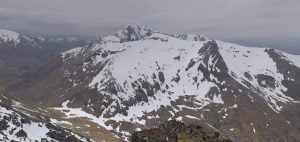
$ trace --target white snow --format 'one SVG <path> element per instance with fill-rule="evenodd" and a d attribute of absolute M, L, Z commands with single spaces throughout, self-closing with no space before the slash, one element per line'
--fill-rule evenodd
<path fill-rule="evenodd" d="M 183 118 L 184 117 L 180 116 L 175 119 L 178 121 L 182 121 Z"/>
<path fill-rule="evenodd" d="M 194 116 L 189 115 L 185 115 L 185 117 L 193 119 L 201 120 L 201 119 Z"/>
<path fill-rule="evenodd" d="M 256 133 L 256 131 L 253 123 L 250 123 L 250 124 L 252 127 L 253 133 Z"/>
<path fill-rule="evenodd" d="M 0 38 L 4 40 L 4 42 L 11 41 L 13 41 L 15 45 L 19 43 L 20 43 L 20 35 L 18 33 L 11 31 L 3 29 L 0 29 Z"/>
<path fill-rule="evenodd" d="M 232 105 L 234 106 L 228 107 L 232 109 L 233 108 L 237 108 L 239 106 L 236 104 Z"/>
<path fill-rule="evenodd" d="M 23 128 L 25 132 L 27 132 L 28 137 L 34 140 L 41 140 L 39 139 L 47 137 L 46 134 L 48 132 L 50 131 L 43 125 L 41 125 L 41 128 L 37 123 L 33 123 L 31 124 L 27 124 L 23 125 Z"/>
<path fill-rule="evenodd" d="M 6 134 L 7 135 L 9 140 L 15 140 L 24 142 L 28 142 L 36 140 L 41 140 L 41 138 L 47 138 L 47 137 L 46 133 L 49 131 L 44 124 L 40 124 L 35 122 L 31 122 L 30 124 L 24 123 L 26 124 L 21 124 L 21 126 L 16 128 L 12 121 L 8 120 L 8 125 L 11 126 L 7 128 L 7 130 L 0 131 L 2 132 L 2 135 L 0 135 L 0 139 L 5 139 L 3 138 Z M 11 110 L 9 110 L 1 106 L 0 107 L 0 116 L 1 118 L 8 115 L 15 115 L 17 119 L 18 122 L 22 121 L 21 120 L 21 116 L 15 112 Z M 17 138 L 15 134 L 21 130 L 22 128 L 27 134 L 27 138 L 22 139 L 18 138 Z M 8 132 L 13 129 L 15 129 L 12 133 Z"/>
<path fill-rule="evenodd" d="M 71 125 L 73 124 L 68 121 L 60 121 L 57 123 L 64 124 Z"/>
<path fill-rule="evenodd" d="M 228 115 L 226 112 L 222 117 L 224 119 L 226 119 Z"/>

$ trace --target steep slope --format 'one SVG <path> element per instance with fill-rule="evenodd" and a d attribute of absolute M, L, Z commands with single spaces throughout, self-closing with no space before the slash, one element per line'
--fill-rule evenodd
<path fill-rule="evenodd" d="M 79 117 L 88 117 L 94 122 L 120 136 L 123 140 L 127 140 L 133 131 L 155 127 L 168 120 L 177 120 L 187 122 L 206 123 L 209 127 L 218 129 L 234 141 L 300 141 L 299 132 L 300 125 L 298 121 L 300 116 L 299 105 L 299 73 L 300 69 L 298 65 L 299 56 L 294 56 L 271 49 L 265 48 L 251 48 L 215 40 L 211 40 L 199 35 L 170 35 L 153 31 L 143 26 L 131 25 L 111 36 L 103 37 L 84 47 L 73 49 L 63 53 L 60 59 L 52 65 L 56 67 L 50 75 L 24 89 L 15 90 L 15 95 L 27 102 L 38 101 L 49 107 L 53 107 L 62 112 L 70 118 Z"/>
<path fill-rule="evenodd" d="M 25 112 L 34 112 L 34 110 L 26 110 L 23 105 L 12 100 L 6 97 L 8 95 L 3 95 L 4 92 L 1 89 L 0 91 L 0 141 L 14 141 L 25 142 L 38 141 L 43 142 L 48 141 L 59 142 L 63 141 L 68 142 L 91 142 L 90 140 L 72 132 L 68 130 L 57 126 L 49 122 L 39 120 L 37 117 L 28 116 Z M 22 113 L 16 110 L 23 110 Z"/>

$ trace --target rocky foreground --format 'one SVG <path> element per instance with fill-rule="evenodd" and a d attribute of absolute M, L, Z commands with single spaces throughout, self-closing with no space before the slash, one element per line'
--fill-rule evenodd
<path fill-rule="evenodd" d="M 191 124 L 187 125 L 181 122 L 176 121 L 174 120 L 170 120 L 172 121 L 168 121 L 164 124 L 163 124 L 158 128 L 140 131 L 133 134 L 131 140 L 133 142 L 231 142 L 231 140 L 227 138 L 218 131 L 198 125 L 193 125 Z"/>

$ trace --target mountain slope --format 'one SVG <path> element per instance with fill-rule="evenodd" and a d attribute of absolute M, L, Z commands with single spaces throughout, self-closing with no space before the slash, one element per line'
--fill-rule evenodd
<path fill-rule="evenodd" d="M 26 87 L 27 83 L 26 82 L 30 83 L 31 80 L 39 80 L 33 76 L 35 76 L 37 70 L 41 68 L 48 68 L 46 65 L 58 56 L 60 53 L 75 47 L 82 46 L 87 43 L 87 41 L 79 38 L 63 37 L 46 37 L 48 38 L 40 37 L 28 37 L 24 35 L 11 31 L 7 30 L 0 30 L 0 86 L 4 87 L 7 90 L 14 90 L 15 88 Z M 24 81 L 23 83 L 19 83 L 20 81 Z"/>
<path fill-rule="evenodd" d="M 8 98 L 4 95 L 4 91 L 0 90 L 0 141 L 17 141 L 21 142 L 42 141 L 40 142 L 48 141 L 59 142 L 63 141 L 68 142 L 66 141 L 79 142 L 91 142 L 90 140 L 72 132 L 68 130 L 57 126 L 49 122 L 43 121 L 35 117 L 29 115 L 24 112 L 34 112 L 34 110 L 29 110 L 25 109 L 23 105 Z M 22 113 L 15 110 L 23 110 Z"/>
<path fill-rule="evenodd" d="M 39 81 L 32 84 L 27 89 L 14 89 L 14 94 L 26 102 L 38 101 L 49 107 L 53 107 L 71 117 L 88 117 L 94 122 L 120 136 L 123 140 L 127 140 L 133 131 L 155 127 L 168 120 L 177 120 L 185 122 L 192 122 L 205 123 L 209 127 L 218 129 L 234 141 L 300 141 L 299 132 L 300 125 L 298 121 L 300 116 L 299 105 L 300 69 L 298 64 L 300 57 L 291 55 L 267 48 L 251 48 L 215 40 L 211 40 L 199 35 L 170 35 L 153 31 L 143 26 L 131 25 L 111 36 L 103 37 L 84 47 L 73 49 L 63 53 L 60 59 L 52 64 L 55 68 L 48 76 L 42 76 Z"/>

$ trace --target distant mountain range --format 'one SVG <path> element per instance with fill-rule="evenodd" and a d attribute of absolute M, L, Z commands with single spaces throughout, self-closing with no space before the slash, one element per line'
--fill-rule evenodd
<path fill-rule="evenodd" d="M 35 36 L 26 36 L 16 32 L 8 30 L 2 29 L 0 29 L 0 48 L 18 47 L 33 48 L 31 47 L 40 48 L 45 48 L 49 47 L 53 48 L 57 47 L 62 48 L 66 48 L 77 47 L 82 46 L 87 43 L 89 39 L 85 38 L 76 37 L 68 36 L 53 36 L 49 37 Z"/>
<path fill-rule="evenodd" d="M 110 36 L 101 37 L 80 47 L 73 48 L 62 52 L 40 65 L 38 69 L 28 71 L 18 77 L 12 75 L 9 70 L 1 72 L 2 76 L 10 76 L 9 81 L 0 80 L 0 85 L 14 96 L 14 100 L 26 105 L 27 110 L 36 111 L 49 119 L 51 123 L 55 124 L 95 141 L 131 141 L 131 135 L 137 131 L 156 128 L 168 120 L 176 120 L 188 124 L 199 124 L 203 127 L 217 131 L 234 142 L 261 141 L 287 142 L 300 141 L 300 89 L 300 56 L 290 54 L 270 48 L 253 48 L 208 38 L 201 35 L 192 35 L 188 34 L 172 35 L 152 30 L 144 26 L 136 25 L 130 25 Z M 23 45 L 21 37 L 14 34 L 7 34 L 2 39 L 3 48 Z M 31 40 L 25 38 L 34 49 L 43 48 L 40 43 L 41 39 Z"/>
<path fill-rule="evenodd" d="M 228 41 L 251 47 L 271 47 L 288 53 L 296 55 L 300 55 L 300 42 L 299 40 L 295 38 L 290 38 L 282 37 L 280 38 L 264 38 L 248 39 L 232 40 L 228 40 Z"/>
<path fill-rule="evenodd" d="M 0 82 L 0 86 L 4 87 L 8 86 L 12 86 L 14 88 L 19 85 L 15 84 L 22 79 L 30 73 L 31 73 L 41 68 L 57 56 L 61 52 L 68 50 L 75 47 L 81 47 L 88 43 L 88 39 L 80 38 L 76 37 L 67 37 L 63 36 L 59 37 L 42 37 L 38 36 L 34 37 L 29 37 L 22 34 L 18 33 L 8 30 L 1 29 L 0 32 L 0 78 L 1 78 Z"/>

